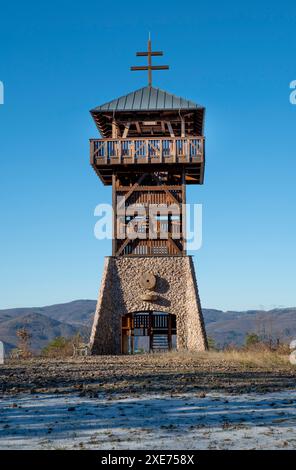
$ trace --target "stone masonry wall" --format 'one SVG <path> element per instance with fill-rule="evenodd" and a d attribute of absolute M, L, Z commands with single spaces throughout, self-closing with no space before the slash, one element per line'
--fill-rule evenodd
<path fill-rule="evenodd" d="M 177 323 L 177 350 L 187 349 L 191 350 L 202 351 L 207 348 L 207 342 L 192 258 L 188 256 L 180 257 L 158 257 L 106 257 L 104 269 L 91 336 L 90 343 L 92 354 L 121 354 L 121 317 L 126 313 L 151 310 L 175 314 Z M 141 300 L 147 291 L 141 286 L 140 278 L 143 273 L 151 273 L 155 275 L 157 280 L 153 293 L 158 297 L 153 301 Z"/>

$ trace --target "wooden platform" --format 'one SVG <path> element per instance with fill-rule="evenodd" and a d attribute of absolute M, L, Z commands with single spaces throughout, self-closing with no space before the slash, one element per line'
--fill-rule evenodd
<path fill-rule="evenodd" d="M 90 160 L 91 164 L 102 181 L 106 185 L 112 185 L 112 173 L 119 170 L 124 171 L 124 167 L 128 171 L 132 171 L 148 164 L 150 172 L 155 164 L 155 171 L 170 171 L 168 164 L 180 165 L 180 169 L 185 169 L 186 184 L 203 184 L 205 156 L 204 141 L 204 137 L 185 137 L 183 138 L 179 137 L 161 138 L 163 137 L 149 138 L 124 138 L 90 139 Z"/>

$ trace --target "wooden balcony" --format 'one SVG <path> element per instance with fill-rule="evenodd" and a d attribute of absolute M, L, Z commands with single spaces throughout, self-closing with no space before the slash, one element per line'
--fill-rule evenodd
<path fill-rule="evenodd" d="M 191 164 L 197 163 L 201 165 L 204 161 L 204 137 L 193 137 L 179 138 L 181 137 L 169 138 L 165 137 L 149 138 L 90 139 L 90 154 L 91 164 L 96 166 L 136 164 L 164 164 L 168 163 Z"/>

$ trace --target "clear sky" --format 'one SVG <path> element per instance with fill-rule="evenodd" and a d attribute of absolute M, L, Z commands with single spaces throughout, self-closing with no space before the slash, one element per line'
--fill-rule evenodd
<path fill-rule="evenodd" d="M 93 232 L 95 222 L 94 209 L 99 202 L 111 202 L 111 189 L 102 186 L 89 164 L 88 138 L 99 135 L 88 111 L 96 106 L 147 84 L 146 73 L 130 73 L 129 66 L 143 63 L 134 53 L 145 48 L 149 30 L 155 48 L 166 52 L 160 63 L 170 64 L 170 71 L 155 73 L 154 85 L 206 106 L 206 176 L 204 186 L 192 186 L 188 192 L 188 202 L 203 203 L 203 246 L 194 256 L 203 306 L 224 309 L 272 308 L 282 306 L 296 306 L 295 271 L 295 202 L 296 153 L 295 148 L 296 107 L 289 103 L 289 83 L 296 78 L 296 1 L 171 1 L 93 1 L 5 1 L 0 0 L 0 80 L 4 83 L 5 103 L 0 106 L 0 221 L 0 308 L 43 305 L 83 298 L 97 298 L 104 256 L 111 254 L 111 242 L 95 240 Z"/>

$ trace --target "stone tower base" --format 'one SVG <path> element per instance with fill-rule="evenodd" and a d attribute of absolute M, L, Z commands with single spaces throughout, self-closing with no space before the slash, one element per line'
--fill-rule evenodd
<path fill-rule="evenodd" d="M 106 257 L 101 286 L 99 295 L 91 334 L 90 345 L 92 354 L 121 354 L 121 316 L 132 312 L 151 311 L 164 312 L 176 315 L 177 333 L 177 350 L 203 351 L 207 349 L 207 342 L 193 263 L 191 256 L 147 257 Z M 153 295 L 142 287 L 141 276 L 151 272 L 156 278 L 156 284 L 153 290 Z"/>

